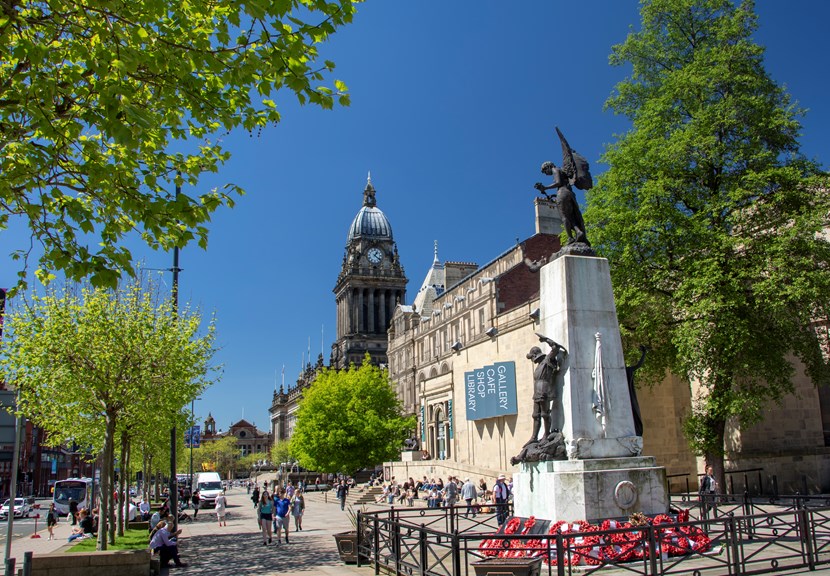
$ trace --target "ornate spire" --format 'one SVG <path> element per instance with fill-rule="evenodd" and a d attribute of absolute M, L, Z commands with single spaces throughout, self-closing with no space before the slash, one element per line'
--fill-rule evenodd
<path fill-rule="evenodd" d="M 438 241 L 434 239 L 434 259 L 433 264 L 436 264 L 440 262 L 438 256 Z"/>
<path fill-rule="evenodd" d="M 369 172 L 367 179 L 367 184 L 364 190 L 364 196 L 363 205 L 367 207 L 376 207 L 375 190 L 371 181 L 371 173 Z"/>

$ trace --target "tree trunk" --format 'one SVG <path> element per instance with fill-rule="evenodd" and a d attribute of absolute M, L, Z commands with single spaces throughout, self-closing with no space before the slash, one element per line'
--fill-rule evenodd
<path fill-rule="evenodd" d="M 105 429 L 103 459 L 101 469 L 101 475 L 99 497 L 99 521 L 97 543 L 97 550 L 107 550 L 107 534 L 108 508 L 111 495 L 111 477 L 110 475 L 111 465 L 114 455 L 114 439 L 116 423 L 114 413 L 107 411 L 105 416 L 106 424 Z"/>
<path fill-rule="evenodd" d="M 115 496 L 116 483 L 112 481 L 108 495 L 110 501 L 110 505 L 108 517 L 108 534 L 109 544 L 114 545 L 115 543 L 116 519 L 116 510 L 118 506 Z M 115 479 L 115 458 L 112 458 L 110 465 L 110 478 Z M 114 440 L 113 442 L 113 453 L 114 451 Z"/>
<path fill-rule="evenodd" d="M 149 473 L 151 461 L 151 458 L 148 454 L 146 444 L 142 444 L 142 449 L 143 453 L 142 456 L 143 460 L 141 489 L 143 497 L 146 502 L 150 502 L 149 481 Z"/>
<path fill-rule="evenodd" d="M 122 431 L 121 438 L 120 460 L 121 466 L 120 465 L 121 472 L 116 486 L 118 497 L 116 498 L 117 504 L 117 532 L 118 536 L 124 536 L 124 510 L 126 503 L 124 487 L 124 480 L 126 469 L 126 455 L 127 435 L 126 431 Z"/>
<path fill-rule="evenodd" d="M 725 475 L 724 455 L 723 446 L 724 448 L 726 421 L 717 421 L 712 423 L 711 430 L 714 442 L 714 446 L 720 446 L 720 450 L 712 450 L 704 452 L 705 466 L 712 466 L 714 477 L 718 485 L 717 493 L 722 494 L 727 494 L 727 487 Z"/>

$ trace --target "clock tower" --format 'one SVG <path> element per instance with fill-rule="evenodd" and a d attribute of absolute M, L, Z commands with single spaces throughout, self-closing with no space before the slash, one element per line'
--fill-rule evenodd
<path fill-rule="evenodd" d="M 350 226 L 341 270 L 333 291 L 336 299 L 336 340 L 333 344 L 330 364 L 332 368 L 340 369 L 347 368 L 351 362 L 359 365 L 368 351 L 374 364 L 387 364 L 388 330 L 391 318 L 397 304 L 405 301 L 405 288 L 407 280 L 400 262 L 390 223 L 384 214 L 376 205 L 376 192 L 369 177 L 363 195 L 363 204 Z"/>

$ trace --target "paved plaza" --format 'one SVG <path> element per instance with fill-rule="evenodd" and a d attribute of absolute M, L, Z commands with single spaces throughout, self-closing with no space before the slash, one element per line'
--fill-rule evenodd
<path fill-rule="evenodd" d="M 347 514 L 341 510 L 333 497 L 326 502 L 322 494 L 311 494 L 307 501 L 306 513 L 303 520 L 303 531 L 294 533 L 291 520 L 290 544 L 264 546 L 256 522 L 255 512 L 249 495 L 244 488 L 235 488 L 228 491 L 227 526 L 219 527 L 212 509 L 201 509 L 195 522 L 180 524 L 183 532 L 180 542 L 180 557 L 190 566 L 180 569 L 170 567 L 161 574 L 240 575 L 341 575 L 360 574 L 367 576 L 375 572 L 372 568 L 344 564 L 340 561 L 332 534 L 352 529 Z M 38 533 L 42 538 L 18 537 L 12 543 L 12 556 L 16 558 L 17 566 L 22 567 L 24 552 L 31 551 L 37 556 L 61 551 L 67 547 L 67 539 L 72 527 L 63 519 L 55 529 L 56 540 L 49 541 L 45 523 L 38 523 Z"/>
<path fill-rule="evenodd" d="M 308 493 L 303 532 L 295 532 L 291 521 L 290 543 L 263 545 L 261 534 L 257 528 L 254 509 L 249 495 L 243 487 L 228 490 L 227 525 L 219 528 L 211 509 L 200 510 L 196 522 L 182 523 L 183 534 L 180 540 L 180 556 L 190 566 L 179 569 L 172 567 L 162 571 L 163 576 L 179 574 L 221 575 L 260 575 L 307 576 L 311 574 L 332 575 L 357 575 L 368 576 L 375 573 L 373 567 L 348 565 L 341 562 L 336 550 L 333 534 L 351 529 L 348 513 L 342 511 L 333 494 Z M 38 533 L 42 538 L 32 538 L 26 535 L 14 538 L 11 555 L 16 558 L 18 568 L 22 567 L 24 552 L 32 551 L 36 556 L 64 551 L 69 548 L 67 538 L 72 528 L 64 519 L 55 529 L 56 539 L 49 542 L 44 522 L 38 522 Z M 815 574 L 830 575 L 830 568 L 822 567 L 815 571 L 804 570 L 783 572 L 778 574 Z"/>

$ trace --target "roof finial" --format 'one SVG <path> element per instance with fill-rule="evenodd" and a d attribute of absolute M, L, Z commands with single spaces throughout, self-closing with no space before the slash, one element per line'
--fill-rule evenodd
<path fill-rule="evenodd" d="M 439 262 L 438 253 L 438 241 L 434 239 L 434 263 L 438 263 Z"/>
<path fill-rule="evenodd" d="M 369 207 L 375 207 L 376 203 L 375 196 L 375 190 L 372 184 L 371 179 L 371 174 L 369 171 L 367 179 L 367 184 L 364 190 L 364 200 L 363 205 Z"/>

